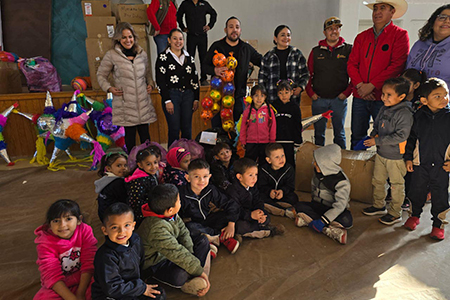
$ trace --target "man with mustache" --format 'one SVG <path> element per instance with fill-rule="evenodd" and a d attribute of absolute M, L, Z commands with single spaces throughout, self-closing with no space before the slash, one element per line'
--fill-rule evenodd
<path fill-rule="evenodd" d="M 231 51 L 238 62 L 234 77 L 235 93 L 234 95 L 235 101 L 233 112 L 233 116 L 235 121 L 239 119 L 244 109 L 244 102 L 243 100 L 246 94 L 246 87 L 248 76 L 249 62 L 259 67 L 261 64 L 262 55 L 255 50 L 251 45 L 245 42 L 240 39 L 241 33 L 241 23 L 237 17 L 232 16 L 226 21 L 226 25 L 224 31 L 226 35 L 224 38 L 213 43 L 210 47 L 203 61 L 203 69 L 207 74 L 220 77 L 227 68 L 228 67 L 215 67 L 212 60 L 216 50 L 228 57 Z M 220 116 L 216 115 L 212 120 L 212 127 L 220 127 Z"/>

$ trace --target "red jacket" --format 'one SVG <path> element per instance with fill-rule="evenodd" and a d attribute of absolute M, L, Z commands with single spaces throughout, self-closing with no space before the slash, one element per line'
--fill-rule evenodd
<path fill-rule="evenodd" d="M 400 75 L 404 68 L 409 52 L 409 37 L 407 31 L 391 23 L 386 26 L 376 40 L 373 27 L 361 32 L 355 39 L 348 63 L 347 70 L 354 88 L 353 93 L 354 97 L 361 98 L 357 91 L 356 85 L 360 83 L 371 83 L 376 87 L 374 89 L 376 100 L 381 100 L 381 89 L 385 80 Z"/>
<path fill-rule="evenodd" d="M 147 15 L 150 22 L 152 24 L 156 31 L 160 30 L 160 34 L 169 34 L 172 29 L 177 28 L 177 23 L 176 14 L 177 10 L 172 1 L 170 2 L 167 14 L 165 18 L 161 24 L 158 24 L 156 17 L 156 13 L 160 7 L 160 0 L 152 0 L 150 4 L 147 9 Z"/>
<path fill-rule="evenodd" d="M 244 110 L 242 117 L 242 121 L 241 125 L 240 138 L 241 144 L 254 143 L 274 143 L 276 140 L 276 123 L 274 111 L 270 107 L 270 118 L 269 115 L 269 107 L 264 104 L 257 110 L 251 105 Z M 250 108 L 252 110 L 251 113 L 250 118 L 248 118 Z"/>

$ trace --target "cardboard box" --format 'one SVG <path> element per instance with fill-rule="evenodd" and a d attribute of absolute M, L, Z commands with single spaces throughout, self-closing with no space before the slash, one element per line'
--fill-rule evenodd
<path fill-rule="evenodd" d="M 82 8 L 83 14 L 84 17 L 103 16 L 111 16 L 111 1 L 109 0 L 92 0 L 90 1 L 81 1 Z"/>
<path fill-rule="evenodd" d="M 93 90 L 99 90 L 101 89 L 98 83 L 96 74 L 101 62 L 101 61 L 108 50 L 112 49 L 112 40 L 109 38 L 86 38 L 86 48 L 89 68 L 92 86 Z M 112 76 L 108 79 L 111 80 Z"/>
<path fill-rule="evenodd" d="M 351 188 L 350 199 L 371 204 L 373 203 L 373 193 L 372 180 L 375 156 L 376 153 L 372 151 L 358 151 L 342 150 L 342 160 L 340 165 L 344 172 L 350 180 Z M 297 191 L 307 192 L 311 192 L 311 180 L 314 173 L 313 168 L 313 151 L 320 147 L 308 142 L 304 142 L 298 150 L 296 157 L 296 183 L 295 187 Z"/>
<path fill-rule="evenodd" d="M 118 5 L 117 6 L 117 12 L 116 16 L 120 23 L 121 22 L 127 22 L 133 24 L 146 24 L 148 23 L 148 19 L 146 11 L 148 6 L 145 4 L 133 4 L 135 5 L 129 4 L 120 4 Z"/>
<path fill-rule="evenodd" d="M 87 37 L 90 38 L 113 38 L 116 22 L 116 18 L 111 16 L 109 17 L 90 17 L 85 19 L 86 23 Z"/>

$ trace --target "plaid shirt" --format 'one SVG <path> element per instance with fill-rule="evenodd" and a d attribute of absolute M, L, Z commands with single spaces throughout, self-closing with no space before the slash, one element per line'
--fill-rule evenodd
<path fill-rule="evenodd" d="M 268 101 L 271 103 L 277 99 L 277 83 L 280 78 L 280 63 L 274 48 L 266 53 L 261 62 L 261 65 L 258 77 L 259 84 L 263 85 L 266 89 L 268 93 Z M 291 49 L 288 56 L 286 68 L 287 70 L 287 77 L 293 81 L 296 85 L 304 90 L 309 78 L 309 74 L 307 66 L 307 62 L 301 51 L 294 47 L 290 46 Z M 300 96 L 293 96 L 292 100 L 299 104 L 300 101 Z"/>

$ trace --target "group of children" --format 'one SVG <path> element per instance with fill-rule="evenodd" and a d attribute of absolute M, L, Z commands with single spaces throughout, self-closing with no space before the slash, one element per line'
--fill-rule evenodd
<path fill-rule="evenodd" d="M 212 150 L 212 159 L 209 163 L 200 158 L 192 160 L 191 152 L 180 147 L 170 149 L 166 157 L 168 165 L 160 161 L 162 157 L 160 147 L 150 146 L 135 153 L 136 169 L 128 173 L 126 153 L 108 153 L 102 158 L 99 174 L 101 178 L 95 182 L 98 199 L 98 212 L 106 242 L 97 250 L 91 227 L 82 222 L 81 210 L 73 200 L 59 200 L 50 206 L 45 223 L 35 231 L 42 287 L 34 299 L 120 299 L 165 299 L 165 291 L 158 285 L 163 283 L 193 295 L 204 296 L 210 288 L 209 275 L 211 260 L 215 258 L 221 243 L 233 254 L 237 251 L 244 238 L 262 238 L 284 234 L 284 226 L 271 224 L 270 214 L 290 218 L 297 227 L 307 227 L 343 244 L 347 243 L 347 230 L 353 226 L 352 213 L 348 210 L 351 190 L 350 182 L 341 168 L 341 149 L 336 143 L 314 150 L 314 175 L 312 181 L 312 198 L 310 202 L 300 202 L 295 192 L 295 174 L 293 162 L 294 145 L 301 142 L 300 112 L 289 105 L 292 88 L 288 81 L 279 83 L 279 98 L 275 110 L 265 101 L 266 95 L 264 88 L 256 85 L 252 90 L 253 102 L 243 114 L 240 140 L 246 149 L 246 157 L 237 159 L 228 143 L 218 143 Z M 434 78 L 424 81 L 412 71 L 407 70 L 402 77 L 387 80 L 384 85 L 382 99 L 385 105 L 375 120 L 374 128 L 364 145 L 368 147 L 377 145 L 377 153 L 373 178 L 374 192 L 374 205 L 362 211 L 367 215 L 383 214 L 379 221 L 387 225 L 401 221 L 401 207 L 405 197 L 405 174 L 409 171 L 411 184 L 406 186 L 411 205 L 412 214 L 404 226 L 413 231 L 418 224 L 427 195 L 431 191 L 433 223 L 431 238 L 444 239 L 445 214 L 448 210 L 448 173 L 450 169 L 450 134 L 445 129 L 450 123 L 450 110 L 448 106 L 448 89 L 444 81 Z M 385 202 L 388 178 L 391 186 L 392 201 L 387 211 Z"/>

